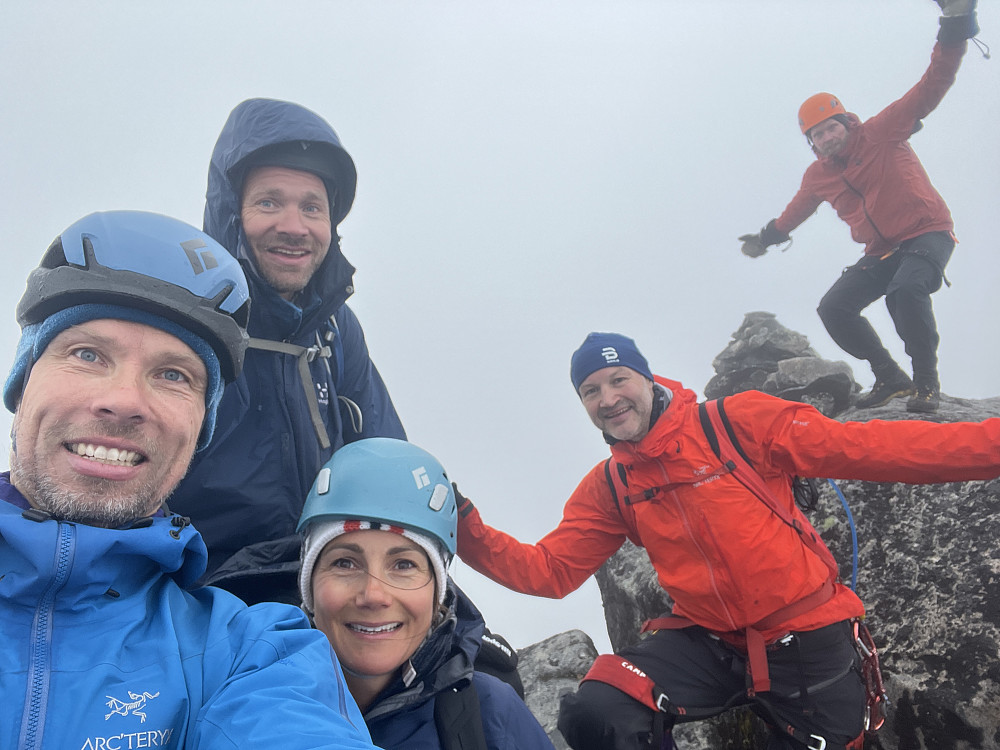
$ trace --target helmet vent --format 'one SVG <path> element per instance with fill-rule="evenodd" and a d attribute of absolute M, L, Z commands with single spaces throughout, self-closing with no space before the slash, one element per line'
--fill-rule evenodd
<path fill-rule="evenodd" d="M 330 489 L 331 470 L 325 466 L 319 473 L 315 482 L 316 494 L 323 495 L 328 493 Z"/>
<path fill-rule="evenodd" d="M 448 497 L 448 488 L 446 485 L 438 484 L 435 487 L 429 502 L 430 509 L 436 512 L 442 509 Z"/>

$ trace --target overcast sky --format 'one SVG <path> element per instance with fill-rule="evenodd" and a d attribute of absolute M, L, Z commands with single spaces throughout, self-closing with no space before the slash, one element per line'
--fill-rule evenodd
<path fill-rule="evenodd" d="M 274 2 L 200 0 L 0 3 L 0 193 L 4 232 L 0 348 L 8 365 L 19 333 L 12 317 L 26 277 L 56 234 L 81 216 L 96 210 L 139 209 L 163 212 L 200 226 L 209 155 L 229 111 L 245 98 L 263 96 L 297 101 L 328 118 L 357 164 L 359 181 L 355 207 L 340 227 L 345 254 L 358 268 L 353 306 L 412 440 L 438 456 L 489 523 L 532 542 L 556 525 L 565 499 L 589 468 L 608 453 L 572 391 L 568 357 L 590 330 L 615 330 L 634 336 L 655 370 L 700 391 L 713 373 L 711 363 L 750 310 L 772 310 L 783 324 L 806 334 L 823 357 L 845 360 L 814 314 L 820 296 L 861 251 L 827 205 L 795 233 L 793 247 L 754 261 L 740 255 L 737 235 L 758 230 L 785 207 L 813 157 L 796 125 L 800 101 L 822 89 L 866 119 L 914 85 L 926 69 L 937 28 L 938 6 L 930 0 L 815 0 L 419 2 Z M 1000 241 L 1000 66 L 971 47 L 954 87 L 912 143 L 955 217 L 960 244 L 946 273 L 954 285 L 936 294 L 943 391 L 970 398 L 1000 395 L 996 338 Z M 558 603 L 508 593 L 458 564 L 455 576 L 483 610 L 490 626 L 521 647 L 576 626 L 609 649 L 596 584 Z M 992 1 L 979 10 L 982 37 L 1000 53 L 1000 8 Z M 871 317 L 900 361 L 905 355 L 880 302 Z M 870 372 L 850 359 L 859 383 L 871 385 Z"/>

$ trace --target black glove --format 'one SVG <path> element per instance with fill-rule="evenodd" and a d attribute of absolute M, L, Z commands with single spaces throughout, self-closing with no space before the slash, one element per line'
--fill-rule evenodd
<path fill-rule="evenodd" d="M 465 516 L 474 509 L 474 506 L 468 498 L 461 494 L 455 482 L 452 482 L 452 486 L 455 494 L 458 516 Z"/>
<path fill-rule="evenodd" d="M 768 251 L 762 242 L 760 234 L 745 234 L 737 238 L 742 242 L 741 252 L 748 257 L 755 258 L 762 256 Z"/>
<path fill-rule="evenodd" d="M 936 0 L 942 11 L 942 16 L 939 20 L 940 27 L 937 38 L 940 43 L 947 46 L 957 44 L 965 40 L 975 37 L 979 30 L 975 11 L 976 5 L 976 0 Z"/>
<path fill-rule="evenodd" d="M 935 0 L 942 10 L 942 15 L 947 16 L 953 16 L 968 15 L 975 11 L 977 0 Z"/>

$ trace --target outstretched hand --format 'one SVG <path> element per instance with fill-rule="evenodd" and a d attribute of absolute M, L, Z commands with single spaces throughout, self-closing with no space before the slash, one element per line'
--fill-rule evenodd
<path fill-rule="evenodd" d="M 760 257 L 766 253 L 767 249 L 762 242 L 760 234 L 747 234 L 743 235 L 738 238 L 742 243 L 741 252 L 745 255 L 752 258 Z"/>

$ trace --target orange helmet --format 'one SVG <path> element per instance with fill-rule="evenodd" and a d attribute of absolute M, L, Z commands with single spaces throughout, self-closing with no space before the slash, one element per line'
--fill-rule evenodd
<path fill-rule="evenodd" d="M 826 119 L 838 114 L 847 114 L 845 109 L 838 98 L 828 93 L 818 93 L 808 98 L 800 107 L 798 117 L 800 127 L 803 134 L 807 134 L 809 130 Z"/>

